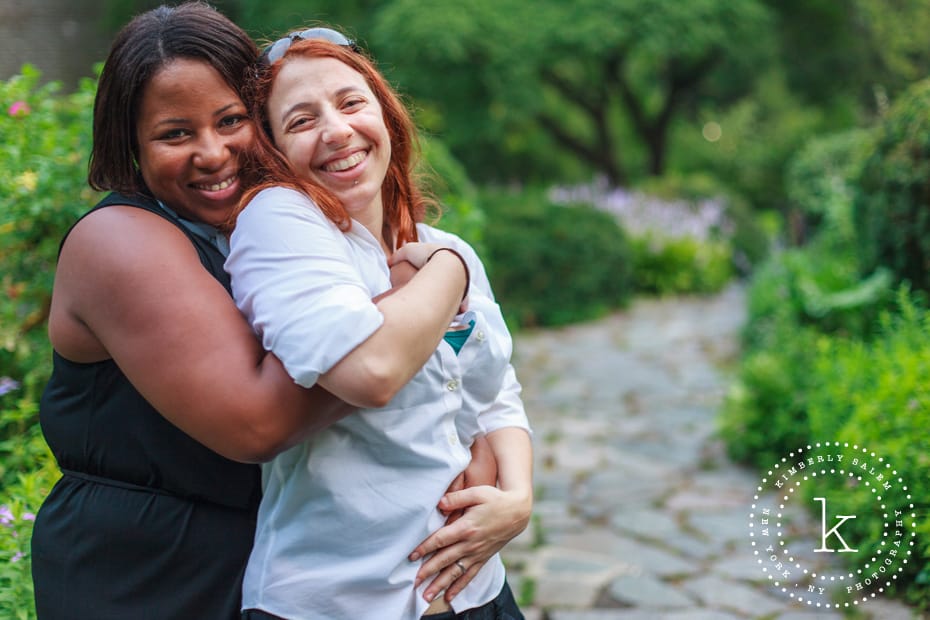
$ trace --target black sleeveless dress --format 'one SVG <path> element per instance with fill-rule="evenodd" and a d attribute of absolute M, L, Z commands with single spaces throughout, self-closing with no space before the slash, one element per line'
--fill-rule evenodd
<path fill-rule="evenodd" d="M 204 447 L 166 420 L 142 398 L 112 360 L 88 364 L 70 362 L 53 351 L 53 372 L 40 403 L 40 420 L 43 433 L 63 473 L 37 514 L 32 542 L 32 565 L 38 620 L 239 619 L 242 577 L 252 544 L 261 489 L 259 466 L 235 463 Z M 203 266 L 229 290 L 228 276 L 223 269 L 223 256 L 207 241 L 194 234 L 147 197 L 110 195 L 94 208 L 125 203 L 153 212 L 175 223 L 197 248 Z"/>

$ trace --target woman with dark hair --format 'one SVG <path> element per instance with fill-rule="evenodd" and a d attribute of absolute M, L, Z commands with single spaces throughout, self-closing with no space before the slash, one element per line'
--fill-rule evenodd
<path fill-rule="evenodd" d="M 89 178 L 92 188 L 113 191 L 71 228 L 60 249 L 49 322 L 54 368 L 40 405 L 42 429 L 63 474 L 38 513 L 32 541 L 32 561 L 38 617 L 42 620 L 158 618 L 163 619 L 230 619 L 239 617 L 242 573 L 252 544 L 260 492 L 260 463 L 354 410 L 320 389 L 308 390 L 294 384 L 278 360 L 263 349 L 230 297 L 228 277 L 223 269 L 225 238 L 215 228 L 228 221 L 243 193 L 241 159 L 257 134 L 242 99 L 245 81 L 258 52 L 246 33 L 204 3 L 151 10 L 132 20 L 117 36 L 101 75 L 94 111 L 94 142 Z M 468 275 L 451 252 L 440 252 L 402 291 L 377 302 L 386 327 L 375 347 L 360 347 L 354 360 L 364 367 L 375 350 L 384 377 L 405 376 L 429 357 L 458 308 Z M 383 357 L 383 349 L 405 350 L 404 356 Z M 493 526 L 481 534 L 495 536 Z"/>
<path fill-rule="evenodd" d="M 508 586 L 496 542 L 462 536 L 490 519 L 503 519 L 522 529 L 529 519 L 532 503 L 530 431 L 510 357 L 512 342 L 477 253 L 461 238 L 423 223 L 428 200 L 413 177 L 416 134 L 410 115 L 371 60 L 338 31 L 313 27 L 281 39 L 266 50 L 250 103 L 255 121 L 262 126 L 249 173 L 261 183 L 247 191 L 232 234 L 227 264 L 236 303 L 297 383 L 307 387 L 319 385 L 340 398 L 364 407 L 265 464 L 256 539 L 244 580 L 245 618 L 298 620 L 466 618 L 522 619 Z M 384 330 L 379 311 L 369 300 L 404 279 L 401 270 L 424 269 L 442 254 L 456 257 L 468 266 L 467 310 L 457 315 L 449 333 L 408 382 L 379 382 L 385 388 L 374 403 L 358 400 L 376 377 L 357 371 L 349 356 Z M 499 483 L 448 493 L 448 484 L 468 462 L 470 444 L 483 435 L 487 439 L 500 469 Z M 464 510 L 460 519 L 438 530 L 451 510 Z M 442 246 L 427 252 L 423 244 Z"/>

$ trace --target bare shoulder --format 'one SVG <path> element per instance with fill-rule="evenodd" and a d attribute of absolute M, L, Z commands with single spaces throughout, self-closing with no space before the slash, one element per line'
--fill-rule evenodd
<path fill-rule="evenodd" d="M 189 302 L 194 291 L 212 288 L 218 297 L 226 292 L 201 265 L 195 249 L 184 233 L 164 218 L 139 208 L 119 205 L 98 210 L 82 219 L 73 229 L 63 245 L 56 272 L 49 326 L 51 342 L 61 354 L 77 361 L 93 361 L 115 356 L 110 340 L 127 331 L 144 327 L 156 327 L 172 313 Z"/>

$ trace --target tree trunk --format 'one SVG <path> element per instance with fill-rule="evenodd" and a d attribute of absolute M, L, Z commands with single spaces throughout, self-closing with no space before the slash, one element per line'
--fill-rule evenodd
<path fill-rule="evenodd" d="M 667 122 L 660 127 L 653 127 L 647 133 L 646 140 L 646 144 L 649 154 L 649 164 L 648 173 L 652 176 L 660 176 L 665 172 L 667 149 Z"/>

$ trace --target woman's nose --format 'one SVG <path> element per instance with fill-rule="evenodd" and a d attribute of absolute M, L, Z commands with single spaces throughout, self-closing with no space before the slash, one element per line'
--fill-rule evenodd
<path fill-rule="evenodd" d="M 202 136 L 199 142 L 197 150 L 194 157 L 194 163 L 197 167 L 209 170 L 215 170 L 222 167 L 226 162 L 229 156 L 230 150 L 224 137 L 214 132 L 211 132 Z"/>
<path fill-rule="evenodd" d="M 340 114 L 332 114 L 325 119 L 325 123 L 322 134 L 322 139 L 325 143 L 339 145 L 346 143 L 354 132 L 350 124 Z"/>

